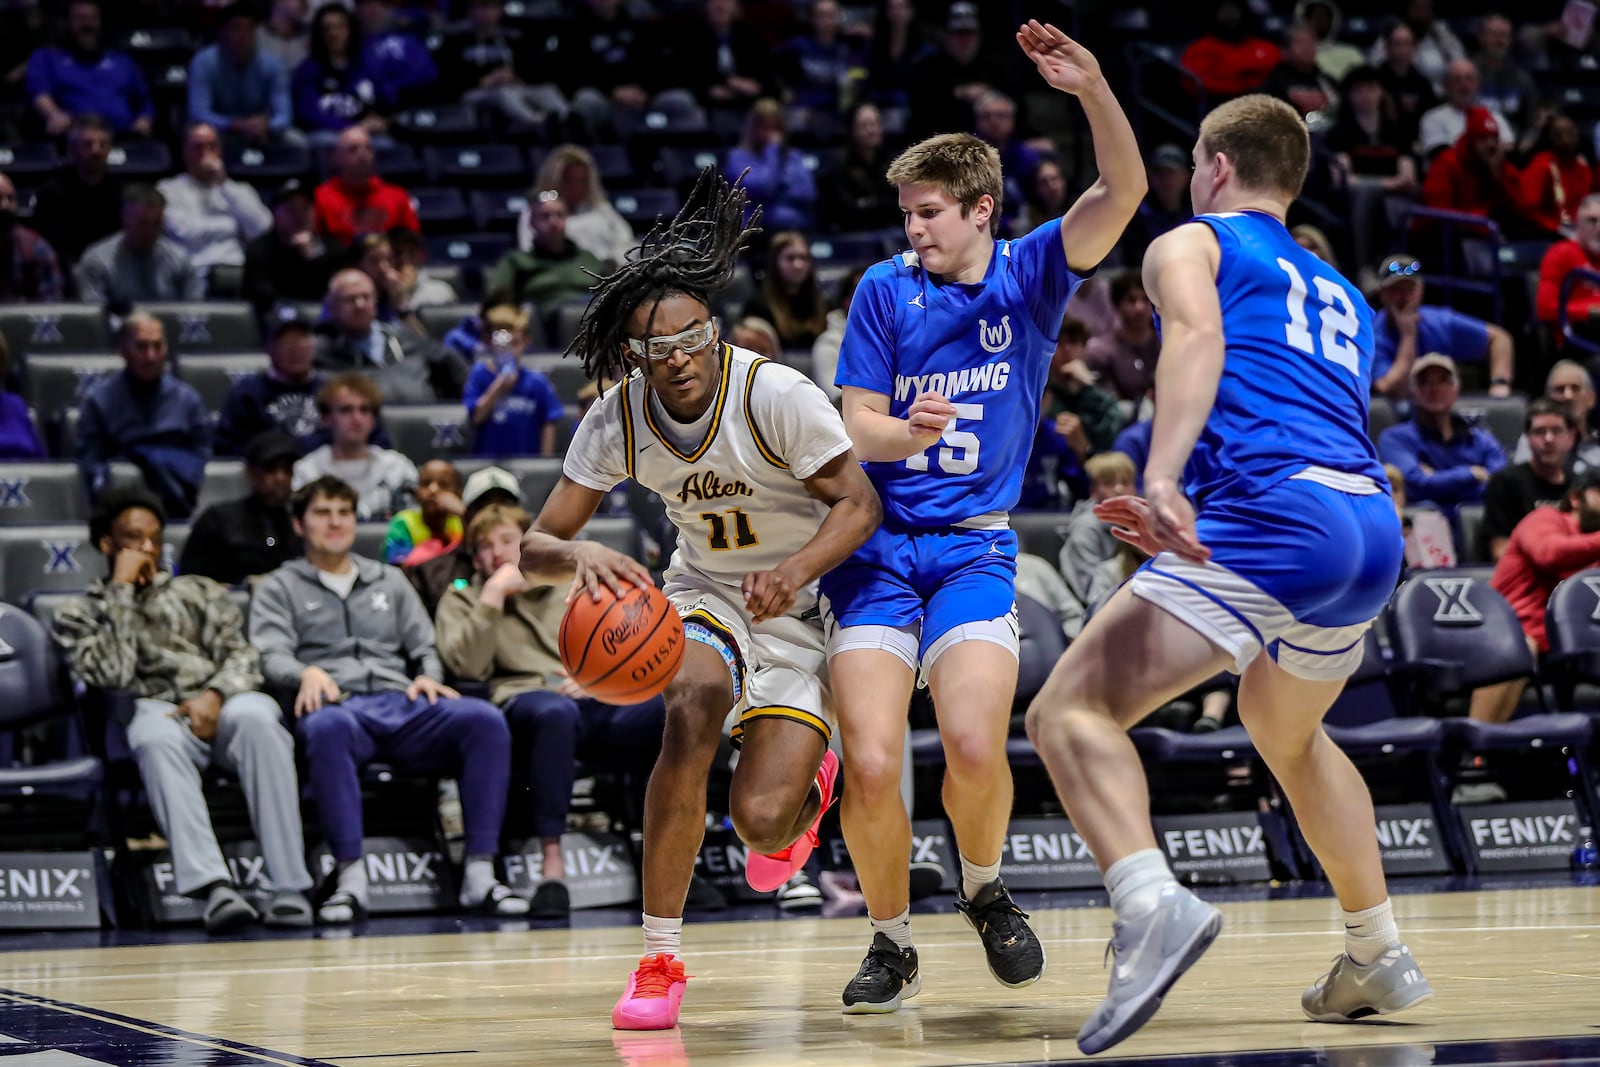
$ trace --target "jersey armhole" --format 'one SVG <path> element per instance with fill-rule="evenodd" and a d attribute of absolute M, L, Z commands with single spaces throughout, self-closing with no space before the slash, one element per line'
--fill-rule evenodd
<path fill-rule="evenodd" d="M 789 465 L 781 459 L 758 427 L 752 407 L 753 393 L 758 371 L 771 361 L 764 357 L 758 357 L 748 369 L 743 403 L 745 416 L 754 442 L 758 451 L 766 461 L 776 468 L 785 471 L 790 470 Z"/>
<path fill-rule="evenodd" d="M 632 418 L 631 399 L 628 386 L 631 375 L 624 378 L 617 384 L 621 391 L 620 402 L 623 423 L 625 454 L 625 468 L 630 479 L 637 481 L 635 470 L 635 435 Z"/>

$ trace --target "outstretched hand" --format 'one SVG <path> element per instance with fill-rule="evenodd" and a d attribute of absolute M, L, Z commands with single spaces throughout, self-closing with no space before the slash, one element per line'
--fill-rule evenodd
<path fill-rule="evenodd" d="M 1067 93 L 1077 95 L 1104 81 L 1099 62 L 1089 51 L 1051 24 L 1030 20 L 1017 31 L 1018 43 L 1044 79 L 1052 86 Z"/>

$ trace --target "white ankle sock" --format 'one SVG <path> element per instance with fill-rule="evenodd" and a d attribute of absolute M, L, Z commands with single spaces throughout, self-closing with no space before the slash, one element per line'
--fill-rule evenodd
<path fill-rule="evenodd" d="M 665 954 L 680 955 L 683 917 L 661 917 L 643 914 L 643 925 L 646 954 Z"/>
<path fill-rule="evenodd" d="M 882 920 L 869 917 L 872 929 L 882 933 L 901 949 L 911 948 L 913 945 L 910 928 L 910 913 L 908 908 L 892 919 Z"/>
<path fill-rule="evenodd" d="M 484 900 L 497 881 L 492 857 L 479 856 L 466 858 L 459 898 L 463 907 L 475 907 Z"/>
<path fill-rule="evenodd" d="M 1358 912 L 1342 911 L 1345 934 L 1345 951 L 1357 965 L 1367 966 L 1379 959 L 1390 949 L 1399 947 L 1401 943 L 1393 916 L 1391 901 L 1386 898 L 1381 904 Z"/>
<path fill-rule="evenodd" d="M 368 905 L 368 877 L 363 857 L 349 863 L 340 869 L 337 883 L 338 889 L 347 892 L 358 900 L 364 908 Z"/>
<path fill-rule="evenodd" d="M 975 864 L 964 855 L 960 855 L 963 889 L 963 896 L 969 901 L 991 883 L 1000 877 L 1000 862 L 998 858 L 993 864 L 985 865 Z"/>
<path fill-rule="evenodd" d="M 1161 892 L 1169 884 L 1177 884 L 1164 855 L 1159 849 L 1145 849 L 1127 856 L 1113 864 L 1106 871 L 1104 880 L 1110 895 L 1110 903 L 1118 918 L 1126 920 L 1148 914 L 1159 905 Z"/>

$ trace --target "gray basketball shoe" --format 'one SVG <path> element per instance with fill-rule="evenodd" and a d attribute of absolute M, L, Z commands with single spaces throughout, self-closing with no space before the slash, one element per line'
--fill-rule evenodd
<path fill-rule="evenodd" d="M 1302 1008 L 1309 1020 L 1321 1022 L 1350 1022 L 1374 1015 L 1386 1015 L 1406 1009 L 1431 998 L 1434 992 L 1407 948 L 1402 945 L 1388 951 L 1376 961 L 1366 966 L 1357 965 L 1348 955 L 1342 954 L 1333 960 L 1332 968 L 1302 994 Z"/>
<path fill-rule="evenodd" d="M 1076 1035 L 1079 1049 L 1088 1055 L 1104 1051 L 1130 1036 L 1154 1015 L 1171 986 L 1203 955 L 1221 931 L 1223 920 L 1220 912 L 1175 883 L 1163 890 L 1157 909 L 1135 920 L 1115 922 L 1109 951 L 1115 958 L 1107 995 Z"/>

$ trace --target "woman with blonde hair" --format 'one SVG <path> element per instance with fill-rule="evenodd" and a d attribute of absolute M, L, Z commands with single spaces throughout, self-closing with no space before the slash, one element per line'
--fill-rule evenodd
<path fill-rule="evenodd" d="M 1340 267 L 1330 240 L 1324 231 L 1318 227 L 1308 224 L 1299 224 L 1289 231 L 1295 242 L 1337 271 Z"/>
<path fill-rule="evenodd" d="M 761 289 L 744 307 L 744 316 L 763 319 L 774 326 L 783 348 L 810 348 L 827 326 L 827 307 L 819 288 L 814 261 L 806 237 L 798 231 L 786 230 L 773 235 L 768 248 L 767 267 Z"/>
<path fill-rule="evenodd" d="M 764 219 L 775 229 L 809 229 L 813 223 L 817 192 L 815 182 L 802 157 L 787 141 L 786 122 L 782 105 L 773 98 L 762 98 L 753 105 L 747 117 L 739 145 L 730 150 L 723 173 L 730 183 L 738 181 L 743 174 L 743 184 L 752 202 L 761 205 Z"/>
<path fill-rule="evenodd" d="M 556 189 L 569 210 L 565 235 L 579 248 L 608 263 L 620 263 L 636 241 L 632 227 L 613 207 L 601 182 L 597 166 L 590 152 L 577 145 L 565 144 L 554 148 L 541 164 L 533 190 Z M 531 250 L 534 238 L 531 211 L 536 199 L 531 193 L 518 223 L 518 246 L 524 253 Z"/>

